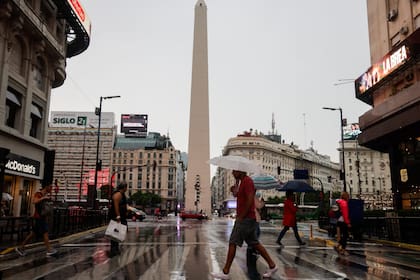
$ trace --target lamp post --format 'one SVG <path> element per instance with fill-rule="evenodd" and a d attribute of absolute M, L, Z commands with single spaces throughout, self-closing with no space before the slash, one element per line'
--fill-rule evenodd
<path fill-rule="evenodd" d="M 95 114 L 98 115 L 98 121 L 97 142 L 96 153 L 95 170 L 94 183 L 93 198 L 90 205 L 92 208 L 96 208 L 96 203 L 97 189 L 96 191 L 97 186 L 98 172 L 101 165 L 100 161 L 99 160 L 99 155 L 100 135 L 101 120 L 102 108 L 102 100 L 110 99 L 115 98 L 119 98 L 122 96 L 110 96 L 102 97 L 101 95 L 100 100 L 100 104 L 99 108 L 95 108 Z"/>
<path fill-rule="evenodd" d="M 340 112 L 340 121 L 341 139 L 341 144 L 342 162 L 342 169 L 343 191 L 345 191 L 347 190 L 346 185 L 345 164 L 344 153 L 344 142 L 343 127 L 344 125 L 343 120 L 342 109 L 341 107 L 335 108 L 328 107 L 324 107 L 321 109 L 336 111 L 334 110 L 339 110 Z"/>

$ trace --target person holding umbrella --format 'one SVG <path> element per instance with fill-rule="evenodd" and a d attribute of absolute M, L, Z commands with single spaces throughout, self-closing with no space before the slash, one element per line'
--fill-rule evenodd
<path fill-rule="evenodd" d="M 257 222 L 256 224 L 255 207 L 255 203 L 254 199 L 255 195 L 255 188 L 252 179 L 246 175 L 246 172 L 237 170 L 233 170 L 232 173 L 239 184 L 231 188 L 232 192 L 236 193 L 237 201 L 237 215 L 235 223 L 230 236 L 227 258 L 222 272 L 212 272 L 211 276 L 216 279 L 229 279 L 229 272 L 236 253 L 236 245 L 241 247 L 244 241 L 258 251 L 268 264 L 269 268 L 263 275 L 263 277 L 270 277 L 277 271 L 277 267 L 264 247 L 258 240 L 256 232 Z"/>
<path fill-rule="evenodd" d="M 293 229 L 295 237 L 298 242 L 301 246 L 305 245 L 306 243 L 302 241 L 299 235 L 297 226 L 296 217 L 296 213 L 298 209 L 298 208 L 294 203 L 293 198 L 293 194 L 295 194 L 291 191 L 289 190 L 287 191 L 286 192 L 286 199 L 284 203 L 283 224 L 283 228 L 278 237 L 276 243 L 280 245 L 280 246 L 284 246 L 281 242 L 282 239 L 287 231 L 291 228 Z"/>

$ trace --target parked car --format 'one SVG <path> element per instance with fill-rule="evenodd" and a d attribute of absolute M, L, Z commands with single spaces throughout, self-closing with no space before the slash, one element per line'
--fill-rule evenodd
<path fill-rule="evenodd" d="M 146 213 L 141 210 L 138 209 L 130 206 L 127 206 L 127 219 L 138 220 L 143 221 L 146 217 Z"/>
<path fill-rule="evenodd" d="M 183 211 L 180 214 L 180 218 L 181 216 L 182 220 L 191 219 L 196 219 L 200 220 L 207 219 L 207 215 L 206 214 L 193 211 Z"/>

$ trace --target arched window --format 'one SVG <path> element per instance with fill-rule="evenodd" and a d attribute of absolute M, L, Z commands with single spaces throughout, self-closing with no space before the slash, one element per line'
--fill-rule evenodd
<path fill-rule="evenodd" d="M 13 40 L 11 53 L 10 56 L 9 60 L 10 70 L 22 76 L 24 76 L 24 48 L 22 43 L 20 39 L 15 36 Z"/>

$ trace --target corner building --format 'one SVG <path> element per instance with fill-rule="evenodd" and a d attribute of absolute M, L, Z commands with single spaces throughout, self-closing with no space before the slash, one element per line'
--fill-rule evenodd
<path fill-rule="evenodd" d="M 143 193 L 151 193 L 159 195 L 162 198 L 161 205 L 162 210 L 173 212 L 177 210 L 178 199 L 177 196 L 177 167 L 180 160 L 180 156 L 173 146 L 169 138 L 158 133 L 150 131 L 146 138 L 130 137 L 121 135 L 117 135 L 112 155 L 112 176 L 116 184 L 122 181 L 127 182 L 128 186 L 127 196 L 129 197 L 133 194 L 139 191 Z M 184 179 L 181 178 L 182 184 Z"/>
<path fill-rule="evenodd" d="M 90 22 L 85 11 L 78 1 L 40 0 L 1 0 L 0 5 L 0 148 L 5 154 L 3 158 L 5 165 L 4 183 L 0 191 L 8 193 L 14 198 L 9 202 L 10 212 L 6 214 L 18 216 L 31 214 L 31 195 L 40 187 L 42 179 L 45 185 L 52 182 L 52 172 L 54 157 L 54 153 L 48 150 L 47 141 L 48 114 L 50 107 L 50 97 L 53 89 L 62 85 L 66 77 L 65 67 L 67 58 L 80 54 L 89 47 L 90 33 Z"/>
<path fill-rule="evenodd" d="M 355 80 L 356 99 L 357 98 L 373 107 L 358 118 L 362 133 L 358 137 L 359 144 L 375 150 L 389 154 L 391 174 L 393 200 L 395 209 L 408 209 L 420 207 L 420 82 L 420 70 L 419 66 L 420 52 L 420 1 L 366 1 L 367 5 L 370 43 L 371 66 Z"/>

